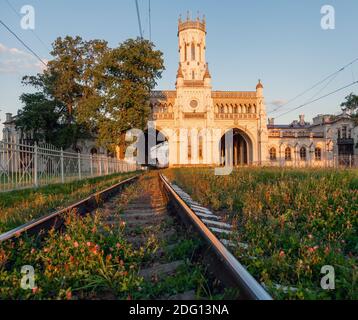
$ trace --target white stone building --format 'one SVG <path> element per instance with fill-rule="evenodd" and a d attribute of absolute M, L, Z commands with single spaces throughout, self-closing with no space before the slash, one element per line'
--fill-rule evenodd
<path fill-rule="evenodd" d="M 198 19 L 194 21 L 188 19 L 183 22 L 180 18 L 178 28 L 179 50 L 180 57 L 175 91 L 157 91 L 152 94 L 152 118 L 155 122 L 157 130 L 165 135 L 169 145 L 169 162 L 170 166 L 197 165 L 217 165 L 224 162 L 224 158 L 223 137 L 228 130 L 232 129 L 234 134 L 233 148 L 230 149 L 233 165 L 258 164 L 307 166 L 312 165 L 319 166 L 330 165 L 340 156 L 347 161 L 351 161 L 349 157 L 358 154 L 357 143 L 357 128 L 347 114 L 339 117 L 327 116 L 317 116 L 312 124 L 306 123 L 303 117 L 289 125 L 275 125 L 272 118 L 268 124 L 262 84 L 259 80 L 255 91 L 248 92 L 236 91 L 212 91 L 211 78 L 208 65 L 206 61 L 206 21 Z"/>
<path fill-rule="evenodd" d="M 354 159 L 358 154 L 358 128 L 350 117 L 345 114 L 340 116 L 320 115 L 313 119 L 313 124 L 306 123 L 303 114 L 299 120 L 287 125 L 275 125 L 273 119 L 267 119 L 262 82 L 258 83 L 255 90 L 249 92 L 237 91 L 214 91 L 206 57 L 206 21 L 200 19 L 192 20 L 188 18 L 185 22 L 179 19 L 178 31 L 179 49 L 179 64 L 176 82 L 176 90 L 168 91 L 154 91 L 151 96 L 152 120 L 156 128 L 165 138 L 169 147 L 169 166 L 197 166 L 220 165 L 230 158 L 234 165 L 270 165 L 293 166 L 330 166 L 340 163 L 348 165 L 354 164 Z M 4 139 L 18 134 L 14 125 L 12 116 L 8 113 L 4 130 Z M 94 141 L 81 141 L 78 148 L 81 152 L 88 153 L 97 150 Z M 231 129 L 233 133 L 233 144 L 227 150 L 224 146 L 224 137 Z"/>

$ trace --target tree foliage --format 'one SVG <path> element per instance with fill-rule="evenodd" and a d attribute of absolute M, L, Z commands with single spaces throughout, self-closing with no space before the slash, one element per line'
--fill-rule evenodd
<path fill-rule="evenodd" d="M 161 77 L 161 74 L 164 68 L 162 54 L 160 51 L 154 50 L 154 45 L 150 42 L 139 38 L 127 40 L 117 48 L 109 51 L 104 55 L 102 63 L 98 65 L 95 71 L 95 87 L 91 95 L 83 98 L 79 104 L 78 115 L 80 121 L 90 126 L 91 130 L 96 130 L 98 133 L 98 138 L 101 144 L 108 146 L 121 144 L 124 132 L 132 128 L 145 129 L 150 111 L 149 102 L 150 92 L 156 85 L 156 80 Z"/>
<path fill-rule="evenodd" d="M 130 128 L 145 129 L 150 110 L 149 105 L 150 92 L 154 87 L 164 68 L 163 63 L 162 53 L 156 50 L 151 42 L 141 39 L 130 39 L 113 49 L 109 48 L 107 42 L 102 40 L 85 41 L 80 37 L 68 37 L 56 39 L 53 45 L 52 60 L 48 62 L 47 68 L 42 74 L 24 77 L 23 83 L 36 89 L 36 93 L 23 94 L 20 98 L 24 105 L 23 110 L 19 111 L 16 125 L 24 131 L 32 132 L 35 140 L 45 140 L 56 145 L 64 147 L 74 145 L 78 139 L 86 135 L 86 130 L 97 137 L 99 144 L 108 148 L 113 148 L 123 142 L 123 134 Z"/>
<path fill-rule="evenodd" d="M 23 109 L 19 110 L 16 122 L 16 127 L 20 129 L 24 139 L 30 136 L 32 141 L 41 142 L 45 141 L 59 147 L 68 148 L 66 147 L 74 146 L 79 138 L 85 137 L 85 131 L 84 127 L 74 122 L 72 123 L 69 121 L 70 115 L 66 106 L 64 103 L 54 98 L 52 94 L 53 79 L 47 74 L 38 74 L 37 76 L 23 77 L 23 84 L 37 88 L 40 91 L 33 93 L 25 93 L 20 96 L 20 100 L 24 105 Z"/>
<path fill-rule="evenodd" d="M 348 113 L 352 116 L 354 117 L 358 117 L 358 96 L 352 93 L 346 97 L 346 101 L 341 104 L 342 110 Z"/>

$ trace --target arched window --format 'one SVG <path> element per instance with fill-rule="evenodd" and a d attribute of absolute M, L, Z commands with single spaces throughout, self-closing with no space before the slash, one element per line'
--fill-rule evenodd
<path fill-rule="evenodd" d="M 290 146 L 289 148 L 288 146 L 285 150 L 285 160 L 287 161 L 291 161 L 292 159 L 292 154 Z"/>
<path fill-rule="evenodd" d="M 269 152 L 270 154 L 270 160 L 272 161 L 276 161 L 277 157 L 276 156 L 276 149 L 273 147 L 272 147 Z"/>
<path fill-rule="evenodd" d="M 187 49 L 188 45 L 185 43 L 184 45 L 184 49 L 185 61 L 187 61 L 188 60 L 187 55 Z"/>
<path fill-rule="evenodd" d="M 322 152 L 320 147 L 316 147 L 315 150 L 315 160 L 317 161 L 321 161 L 322 159 Z"/>
<path fill-rule="evenodd" d="M 201 136 L 199 136 L 199 151 L 198 149 L 199 153 L 198 151 L 199 155 L 199 160 L 202 161 L 203 159 L 203 137 Z"/>
<path fill-rule="evenodd" d="M 194 61 L 195 61 L 196 57 L 195 59 L 195 45 L 196 44 L 192 43 L 191 48 L 191 60 Z"/>
<path fill-rule="evenodd" d="M 237 114 L 238 112 L 238 107 L 236 104 L 234 108 L 234 113 Z"/>
<path fill-rule="evenodd" d="M 225 111 L 224 106 L 221 106 L 220 109 L 220 113 L 225 113 Z"/>
<path fill-rule="evenodd" d="M 306 161 L 307 157 L 307 152 L 305 147 L 301 147 L 300 152 L 300 157 L 301 161 Z"/>
<path fill-rule="evenodd" d="M 188 161 L 191 161 L 192 157 L 192 148 L 191 139 L 191 135 L 189 131 L 188 140 Z"/>

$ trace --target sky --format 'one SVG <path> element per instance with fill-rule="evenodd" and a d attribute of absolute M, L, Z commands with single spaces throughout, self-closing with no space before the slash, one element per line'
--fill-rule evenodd
<path fill-rule="evenodd" d="M 336 113 L 340 111 L 340 104 L 350 92 L 358 93 L 358 84 L 280 117 L 280 115 L 307 102 L 336 90 L 358 80 L 358 61 L 328 80 L 287 105 L 282 105 L 349 63 L 358 57 L 358 42 L 356 37 L 358 29 L 358 0 L 194 0 L 151 0 L 152 41 L 164 54 L 166 69 L 158 83 L 157 89 L 174 89 L 178 60 L 177 24 L 180 13 L 185 17 L 188 9 L 195 18 L 198 12 L 206 15 L 207 25 L 207 59 L 210 68 L 214 90 L 254 91 L 259 78 L 263 82 L 268 116 L 276 118 L 275 123 L 290 123 L 301 114 L 305 114 L 309 122 L 316 114 Z M 139 31 L 135 0 L 50 0 L 0 0 L 0 19 L 4 22 L 45 62 L 51 59 L 50 51 L 52 42 L 58 37 L 79 35 L 85 39 L 105 39 L 112 48 L 127 39 L 139 36 Z M 18 96 L 31 90 L 21 84 L 21 77 L 41 72 L 42 64 L 15 38 L 0 24 L 0 122 L 4 121 L 6 112 L 16 113 L 22 106 Z M 35 10 L 35 31 L 21 29 L 21 8 L 25 5 L 31 5 Z M 321 24 L 322 16 L 321 9 L 323 5 L 331 5 L 335 10 L 335 29 L 323 30 Z M 144 37 L 149 39 L 149 19 L 148 0 L 138 0 Z M 271 112 L 281 106 L 275 113 Z"/>

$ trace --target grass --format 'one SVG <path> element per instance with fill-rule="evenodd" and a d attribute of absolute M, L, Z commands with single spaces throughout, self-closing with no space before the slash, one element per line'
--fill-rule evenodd
<path fill-rule="evenodd" d="M 56 300 L 116 298 L 121 299 L 126 299 L 134 295 L 143 281 L 138 275 L 138 263 L 142 258 L 147 249 L 135 250 L 124 240 L 122 228 L 111 229 L 103 223 L 101 214 L 97 211 L 97 214 L 80 217 L 71 213 L 66 216 L 66 233 L 58 233 L 52 230 L 41 242 L 35 237 L 19 239 L 16 243 L 8 242 L 0 245 L 0 299 L 13 299 Z M 31 265 L 35 271 L 35 286 L 29 290 L 25 290 L 19 285 L 22 278 L 21 269 L 23 265 Z"/>
<path fill-rule="evenodd" d="M 86 197 L 93 193 L 104 189 L 107 187 L 136 174 L 137 173 L 123 173 L 121 174 L 116 174 L 104 177 L 91 178 L 64 184 L 57 184 L 39 188 L 8 192 L 4 193 L 0 193 L 0 233 L 3 233 L 50 212 L 67 206 L 74 202 Z"/>
<path fill-rule="evenodd" d="M 211 169 L 168 169 L 165 174 L 189 193 L 197 201 L 219 213 L 234 225 L 235 231 L 231 241 L 249 244 L 248 250 L 238 246 L 232 251 L 260 283 L 265 283 L 272 295 L 279 299 L 358 299 L 357 279 L 358 275 L 357 261 L 358 253 L 358 170 L 339 171 L 312 169 L 293 169 L 245 168 L 237 170 L 230 176 L 215 176 Z M 321 268 L 326 265 L 332 265 L 335 270 L 335 290 L 323 290 L 320 285 L 322 277 Z M 296 289 L 289 292 L 276 288 L 278 284 Z"/>

